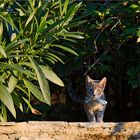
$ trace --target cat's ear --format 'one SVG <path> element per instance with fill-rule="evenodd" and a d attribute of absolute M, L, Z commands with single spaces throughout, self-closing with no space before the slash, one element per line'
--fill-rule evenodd
<path fill-rule="evenodd" d="M 91 82 L 91 79 L 87 74 L 86 78 L 86 82 Z"/>
<path fill-rule="evenodd" d="M 105 88 L 107 80 L 107 78 L 105 77 L 97 84 L 103 88 Z"/>

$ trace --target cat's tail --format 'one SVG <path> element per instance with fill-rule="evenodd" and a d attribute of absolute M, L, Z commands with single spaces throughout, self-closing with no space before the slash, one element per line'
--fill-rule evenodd
<path fill-rule="evenodd" d="M 84 103 L 84 99 L 85 97 L 81 95 L 81 96 L 76 93 L 72 85 L 71 81 L 69 81 L 67 85 L 67 91 L 71 99 L 75 102 L 80 103 Z"/>

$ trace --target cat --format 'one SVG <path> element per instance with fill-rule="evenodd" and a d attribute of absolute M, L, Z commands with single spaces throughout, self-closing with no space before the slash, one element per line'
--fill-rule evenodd
<path fill-rule="evenodd" d="M 72 100 L 76 102 L 83 103 L 84 105 L 84 109 L 87 116 L 89 122 L 103 122 L 103 119 L 105 110 L 107 103 L 106 99 L 105 101 L 105 97 L 104 90 L 106 85 L 107 79 L 105 76 L 102 80 L 95 80 L 91 79 L 87 74 L 86 79 L 86 93 L 85 97 L 79 96 L 76 94 L 72 86 L 72 84 L 70 81 L 67 89 L 67 90 L 69 94 L 69 95 L 72 99 Z"/>

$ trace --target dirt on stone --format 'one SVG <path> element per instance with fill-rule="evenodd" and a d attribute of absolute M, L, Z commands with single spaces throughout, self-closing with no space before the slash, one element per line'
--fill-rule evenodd
<path fill-rule="evenodd" d="M 117 140 L 140 139 L 140 122 L 130 122 L 110 123 L 104 123 L 78 122 L 71 123 L 63 122 L 46 122 L 42 121 L 44 122 L 31 122 L 11 123 L 1 123 L 0 126 L 0 140 Z"/>

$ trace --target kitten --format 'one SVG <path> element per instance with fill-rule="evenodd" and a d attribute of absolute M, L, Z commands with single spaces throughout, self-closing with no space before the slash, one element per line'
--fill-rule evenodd
<path fill-rule="evenodd" d="M 94 80 L 92 79 L 88 76 L 86 76 L 86 96 L 84 98 L 80 96 L 77 95 L 72 87 L 72 85 L 69 81 L 68 92 L 69 94 L 72 99 L 76 102 L 83 103 L 84 105 L 84 109 L 86 113 L 88 120 L 88 121 L 93 122 L 103 122 L 103 119 L 106 106 L 107 102 L 108 101 L 105 101 L 104 89 L 105 89 L 107 79 L 106 78 L 105 76 L 102 80 L 98 81 L 100 80 Z"/>

